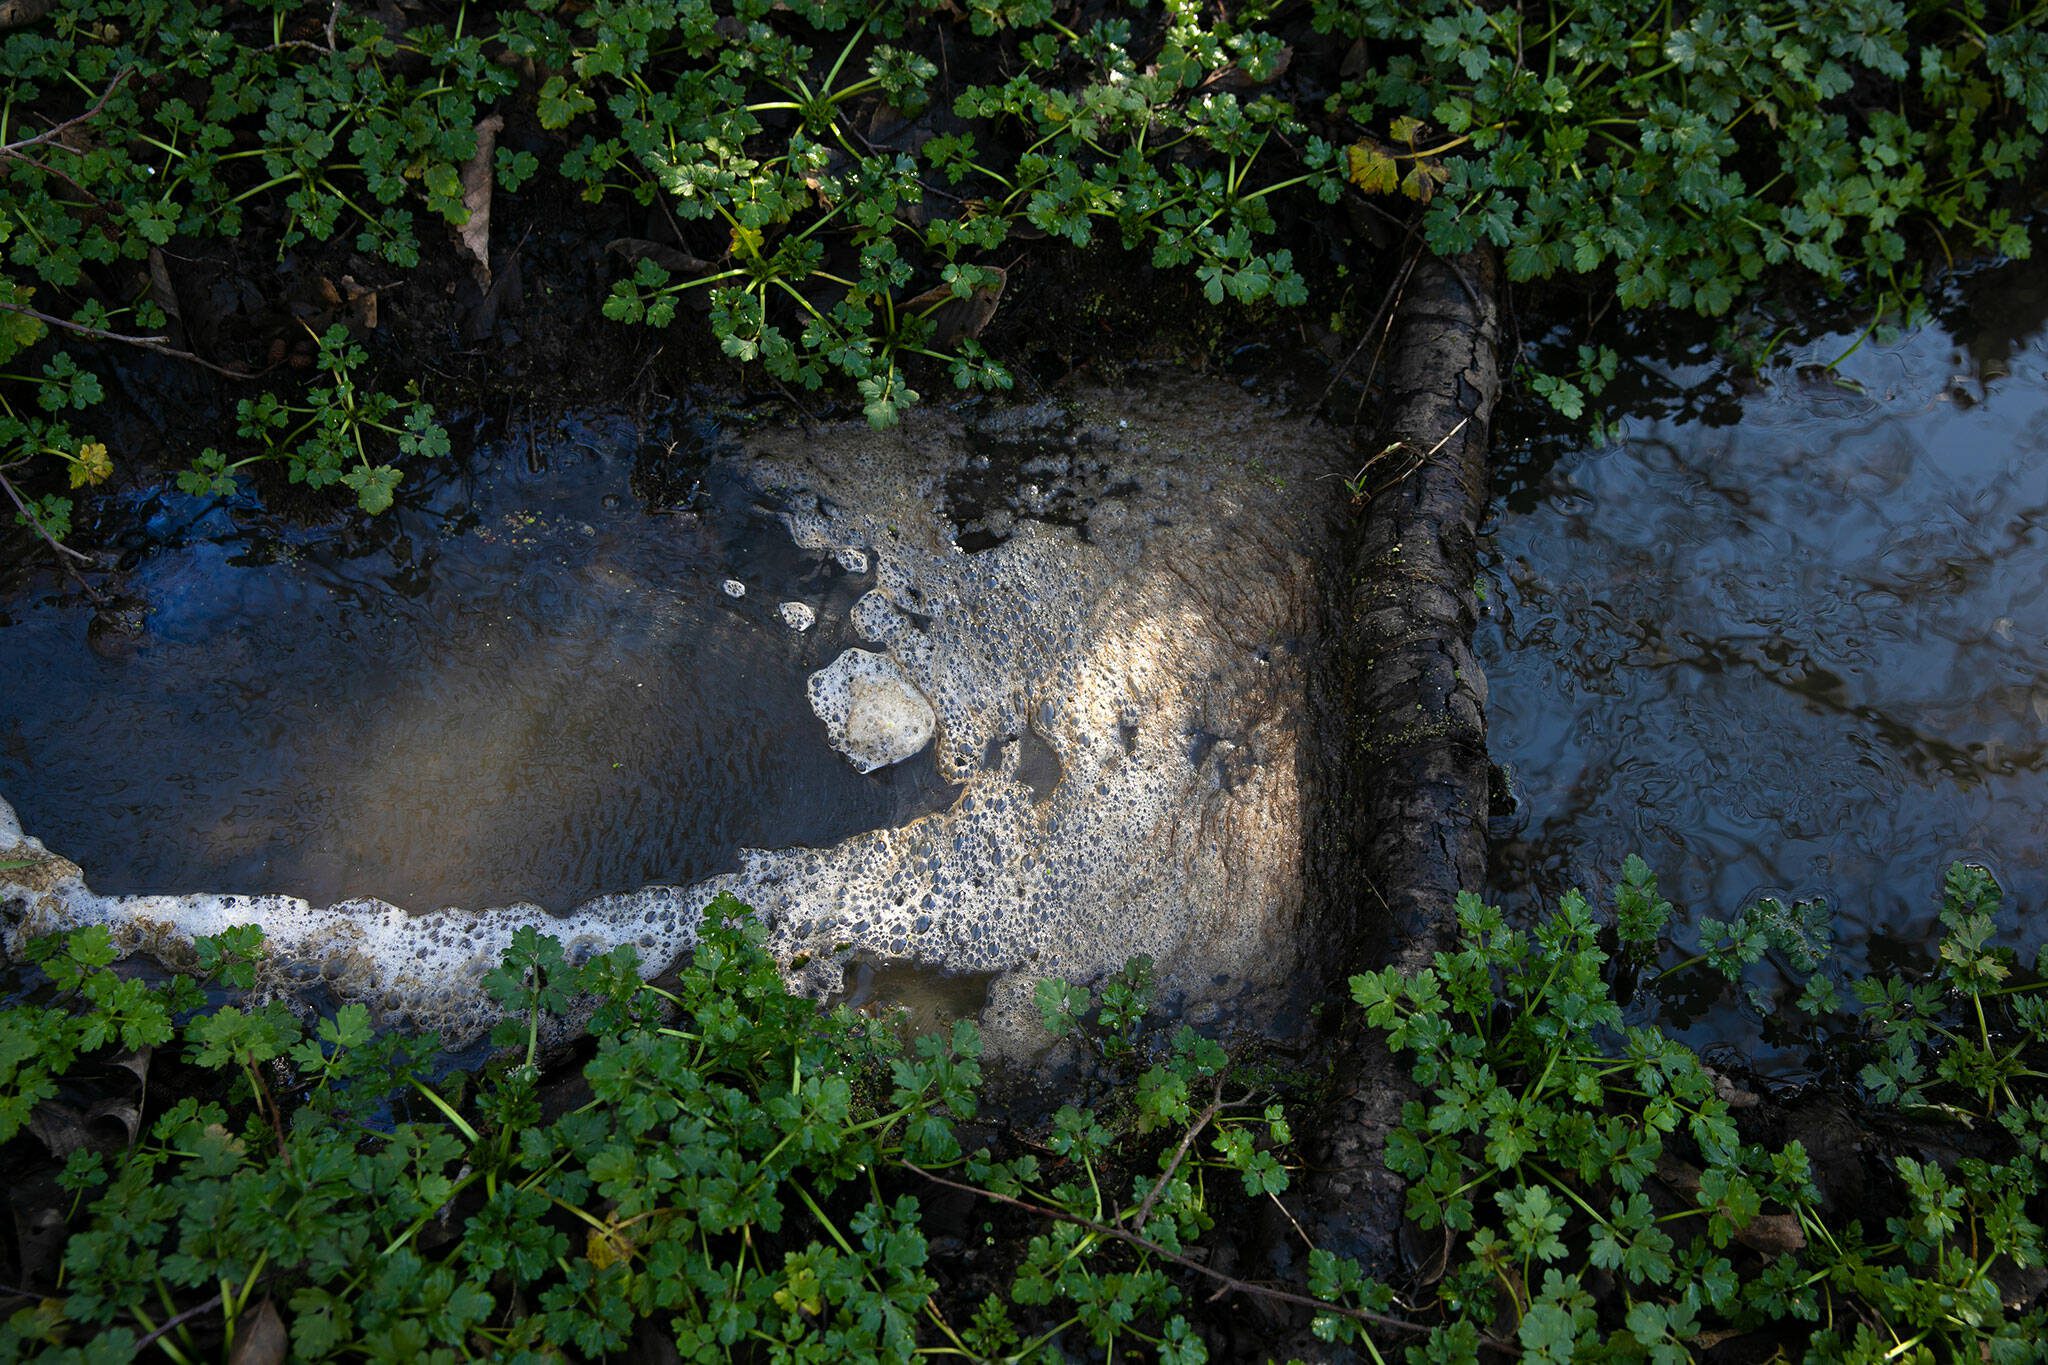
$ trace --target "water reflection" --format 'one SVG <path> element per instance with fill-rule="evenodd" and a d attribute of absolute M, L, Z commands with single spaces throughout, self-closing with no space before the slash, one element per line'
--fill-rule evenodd
<path fill-rule="evenodd" d="M 847 605 L 869 585 L 828 558 L 799 551 L 754 494 L 705 466 L 686 506 L 663 511 L 633 495 L 640 439 L 627 423 L 591 421 L 434 473 L 393 513 L 321 528 L 296 527 L 246 503 L 232 508 L 166 494 L 136 502 L 126 587 L 144 606 L 139 633 L 101 633 L 88 650 L 85 605 L 58 602 L 60 581 L 46 575 L 0 606 L 0 790 L 49 846 L 85 864 L 98 891 L 286 891 L 324 902 L 367 893 L 416 909 L 531 899 L 558 910 L 599 892 L 697 879 L 732 866 L 740 846 L 822 845 L 938 807 L 949 795 L 929 757 L 863 779 L 830 749 L 804 695 L 803 678 L 845 647 Z M 791 599 L 817 609 L 821 628 L 799 635 L 775 615 Z M 737 601 L 718 588 L 731 575 L 753 590 Z"/>
<path fill-rule="evenodd" d="M 2048 268 L 2010 263 L 1956 280 L 1929 325 L 1890 345 L 1866 345 L 1845 363 L 1839 383 L 1815 367 L 1845 350 L 1853 334 L 1821 335 L 1784 353 L 1759 386 L 1706 363 L 1695 338 L 1635 368 L 1619 394 L 1629 418 L 1623 439 L 1596 449 L 1529 432 L 1508 477 L 1488 563 L 1490 610 L 1481 637 L 1493 690 L 1493 749 L 1521 800 L 1514 828 L 1494 849 L 1494 884 L 1523 905 L 1574 884 L 1601 888 L 1626 852 L 1641 851 L 1683 912 L 1725 915 L 1758 895 L 1829 898 L 1846 941 L 1928 933 L 1942 869 L 1959 856 L 1989 863 L 2022 906 L 2048 910 L 2048 406 Z"/>

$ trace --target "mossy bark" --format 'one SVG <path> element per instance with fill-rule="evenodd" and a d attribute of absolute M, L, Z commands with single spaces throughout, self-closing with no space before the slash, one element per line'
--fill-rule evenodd
<path fill-rule="evenodd" d="M 1479 528 L 1488 499 L 1488 455 L 1499 376 L 1498 269 L 1491 254 L 1419 261 L 1400 300 L 1381 427 L 1367 450 L 1380 466 L 1413 471 L 1372 497 L 1352 532 L 1333 609 L 1340 652 L 1328 709 L 1339 733 L 1323 847 L 1335 915 L 1349 930 L 1349 968 L 1421 966 L 1453 940 L 1455 895 L 1481 887 L 1485 865 L 1489 772 L 1485 734 L 1486 683 L 1471 645 Z M 1403 1068 L 1355 1017 L 1345 1023 L 1334 1047 L 1334 1093 L 1295 1203 L 1316 1246 L 1360 1258 L 1372 1273 L 1398 1275 L 1403 1188 L 1381 1162 L 1385 1139 L 1414 1090 Z"/>

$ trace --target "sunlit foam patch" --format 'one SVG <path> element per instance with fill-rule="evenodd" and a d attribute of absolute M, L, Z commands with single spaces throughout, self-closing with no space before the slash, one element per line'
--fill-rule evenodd
<path fill-rule="evenodd" d="M 771 945 L 814 990 L 830 990 L 852 957 L 911 962 L 939 972 L 992 973 L 996 1042 L 1027 1043 L 1034 1030 L 1029 988 L 1043 975 L 1090 979 L 1143 952 L 1157 961 L 1163 985 L 1192 1006 L 1290 987 L 1302 959 L 1305 849 L 1300 745 L 1316 622 L 1316 568 L 1333 550 L 1332 504 L 1315 477 L 1342 464 L 1341 446 L 1328 433 L 1231 395 L 1214 393 L 1138 410 L 1107 394 L 1046 413 L 1027 443 L 925 420 L 885 438 L 858 429 L 758 441 L 748 454 L 758 483 L 792 492 L 784 519 L 797 543 L 818 553 L 867 555 L 876 578 L 847 618 L 860 644 L 812 680 L 812 698 L 837 745 L 855 670 L 887 694 L 929 704 L 940 773 L 964 786 L 951 808 L 828 847 L 752 854 L 729 888 L 774 913 Z M 942 493 L 952 473 L 972 461 L 986 490 L 993 442 L 1018 447 L 1004 539 L 993 543 L 952 520 Z"/>

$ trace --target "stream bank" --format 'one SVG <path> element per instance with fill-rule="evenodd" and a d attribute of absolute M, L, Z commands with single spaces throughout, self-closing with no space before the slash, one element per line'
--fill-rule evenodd
<path fill-rule="evenodd" d="M 1501 388 L 1498 263 L 1483 252 L 1450 261 L 1421 257 L 1401 293 L 1378 432 L 1362 452 L 1372 498 L 1348 536 L 1333 610 L 1343 642 L 1330 676 L 1341 794 L 1325 805 L 1325 885 L 1336 915 L 1349 915 L 1347 970 L 1393 966 L 1413 972 L 1453 940 L 1453 901 L 1484 882 L 1489 781 L 1486 678 L 1472 649 L 1480 526 L 1487 508 L 1493 409 Z M 1403 1222 L 1402 1185 L 1380 1162 L 1386 1139 L 1415 1090 L 1403 1066 L 1349 1009 L 1329 1051 L 1331 1096 L 1302 1200 L 1313 1245 L 1358 1258 L 1373 1275 L 1392 1272 Z M 1290 1246 L 1276 1231 L 1273 1246 Z"/>

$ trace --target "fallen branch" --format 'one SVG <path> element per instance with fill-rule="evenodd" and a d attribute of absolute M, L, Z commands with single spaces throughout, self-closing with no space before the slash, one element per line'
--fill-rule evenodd
<path fill-rule="evenodd" d="M 929 1181 L 953 1190 L 985 1198 L 1049 1219 L 1071 1223 L 1103 1237 L 1114 1240 L 1208 1278 L 1220 1286 L 1219 1293 L 1238 1292 L 1335 1315 L 1372 1326 L 1413 1334 L 1425 1334 L 1433 1330 L 1430 1325 L 1365 1309 L 1344 1306 L 1290 1291 L 1239 1279 L 1166 1248 L 1128 1230 L 1048 1206 L 1039 1205 L 978 1186 L 959 1182 L 907 1161 L 904 1165 Z M 1480 1337 L 1481 1344 L 1510 1356 L 1518 1353 L 1512 1345 L 1491 1337 Z"/>
<path fill-rule="evenodd" d="M 234 379 L 248 379 L 255 376 L 249 371 L 222 366 L 197 355 L 168 345 L 168 338 L 163 336 L 142 336 L 112 332 L 63 319 L 23 305 L 0 301 L 0 310 L 30 317 L 47 325 L 89 338 L 133 346 L 172 358 L 187 361 Z"/>

